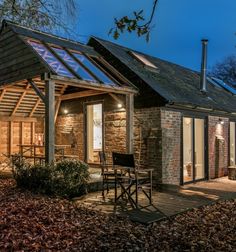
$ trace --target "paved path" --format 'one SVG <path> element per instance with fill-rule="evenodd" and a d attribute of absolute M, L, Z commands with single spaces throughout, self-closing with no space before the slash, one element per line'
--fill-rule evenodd
<path fill-rule="evenodd" d="M 147 207 L 141 210 L 141 211 L 133 211 L 129 205 L 118 205 L 116 209 L 114 207 L 114 190 L 110 191 L 104 200 L 100 192 L 91 193 L 81 199 L 77 200 L 77 203 L 85 206 L 91 208 L 110 214 L 115 213 L 130 216 L 131 212 L 131 219 L 133 218 L 133 213 L 137 215 L 139 212 L 140 216 L 141 222 L 147 223 L 159 220 L 165 217 L 169 217 L 188 210 L 205 205 L 213 203 L 219 200 L 222 200 L 236 198 L 236 181 L 228 180 L 229 179 L 225 177 L 209 181 L 201 182 L 184 186 L 177 192 L 170 191 L 166 191 L 160 192 L 154 191 L 153 196 L 153 206 L 148 206 L 148 203 L 144 196 L 140 195 L 140 204 Z M 141 221 L 146 218 L 144 213 L 147 213 L 147 221 Z"/>

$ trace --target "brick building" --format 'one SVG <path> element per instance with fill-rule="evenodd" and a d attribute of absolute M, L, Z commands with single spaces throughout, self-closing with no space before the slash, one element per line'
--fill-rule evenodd
<path fill-rule="evenodd" d="M 54 146 L 64 146 L 65 155 L 75 156 L 93 166 L 99 164 L 98 151 L 104 150 L 110 160 L 112 151 L 121 152 L 134 152 L 138 167 L 154 168 L 155 185 L 164 184 L 176 186 L 201 180 L 215 178 L 226 174 L 228 165 L 235 165 L 236 111 L 236 105 L 235 90 L 216 79 L 209 78 L 205 79 L 205 91 L 201 90 L 201 80 L 199 73 L 160 59 L 146 55 L 104 40 L 93 38 L 85 45 L 33 30 L 5 21 L 0 32 L 0 86 L 0 131 L 4 133 L 0 143 L 0 152 L 5 156 L 19 152 L 19 146 L 41 144 L 45 140 L 45 151 L 46 161 L 54 160 Z"/>

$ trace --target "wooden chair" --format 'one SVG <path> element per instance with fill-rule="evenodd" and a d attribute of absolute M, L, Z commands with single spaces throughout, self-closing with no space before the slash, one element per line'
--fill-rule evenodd
<path fill-rule="evenodd" d="M 152 204 L 152 169 L 140 169 L 136 168 L 133 154 L 124 154 L 112 152 L 113 163 L 113 167 L 116 173 L 119 168 L 122 172 L 122 175 L 119 177 L 116 176 L 115 191 L 115 202 L 117 203 L 118 200 L 123 197 L 126 196 L 129 201 L 134 208 L 138 208 L 138 196 L 139 192 L 143 192 L 148 199 L 150 204 Z M 118 197 L 117 188 L 118 184 L 122 191 Z M 134 194 L 135 198 L 132 198 Z"/>
<path fill-rule="evenodd" d="M 112 168 L 112 164 L 107 164 L 107 160 L 105 152 L 101 151 L 99 151 L 99 156 L 101 168 L 102 182 L 102 196 L 105 197 L 105 189 L 108 194 L 110 187 L 110 185 L 115 185 L 115 174 L 113 169 Z"/>

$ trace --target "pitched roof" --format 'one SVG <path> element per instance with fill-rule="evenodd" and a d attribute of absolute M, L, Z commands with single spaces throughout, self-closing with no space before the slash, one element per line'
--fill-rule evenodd
<path fill-rule="evenodd" d="M 229 112 L 236 112 L 236 96 L 211 82 L 207 81 L 207 94 L 203 94 L 200 90 L 200 74 L 197 72 L 167 61 L 139 52 L 133 50 L 129 48 L 95 37 L 94 37 L 91 38 L 92 44 L 97 43 L 108 51 L 114 56 L 148 85 L 156 92 L 171 104 L 186 105 L 196 107 L 201 107 L 214 110 Z M 140 55 L 149 61 L 158 68 L 154 69 L 144 64 L 130 53 L 131 51 Z"/>
<path fill-rule="evenodd" d="M 12 80 L 17 81 L 23 78 L 32 78 L 32 76 L 26 76 L 33 67 L 33 63 L 37 68 L 32 75 L 35 75 L 35 71 L 39 75 L 45 72 L 74 80 L 84 81 L 87 84 L 97 84 L 101 86 L 112 88 L 123 89 L 136 92 L 133 87 L 128 84 L 130 83 L 122 83 L 109 73 L 109 63 L 106 70 L 100 63 L 102 60 L 102 56 L 91 47 L 80 43 L 62 38 L 46 33 L 35 30 L 4 20 L 0 32 L 1 38 L 0 43 L 5 46 L 9 40 L 12 44 L 7 50 L 10 52 L 6 55 L 14 54 L 15 50 L 21 51 L 25 50 L 23 55 L 18 55 L 17 62 L 13 67 L 15 76 L 19 70 L 21 71 L 21 77 L 19 74 L 12 79 L 11 73 L 6 67 L 2 60 L 2 53 L 0 56 L 0 65 L 4 70 L 3 77 L 0 76 L 0 84 L 6 84 L 11 82 Z M 21 62 L 26 55 L 28 62 Z M 22 68 L 23 65 L 26 66 L 23 72 Z M 13 62 L 12 58 L 9 63 Z M 36 71 L 40 68 L 39 72 Z"/>

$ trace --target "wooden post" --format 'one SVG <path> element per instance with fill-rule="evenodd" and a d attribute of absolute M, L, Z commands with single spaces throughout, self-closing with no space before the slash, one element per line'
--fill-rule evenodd
<path fill-rule="evenodd" d="M 13 147 L 13 121 L 10 121 L 9 124 L 9 158 L 11 156 Z"/>
<path fill-rule="evenodd" d="M 55 109 L 55 96 L 54 98 L 55 92 L 55 85 L 54 81 L 50 80 L 45 80 L 45 162 L 49 164 L 53 162 L 54 160 L 54 155 L 55 127 L 54 123 Z"/>
<path fill-rule="evenodd" d="M 133 129 L 134 119 L 134 95 L 132 94 L 127 94 L 126 97 L 126 149 L 128 153 L 132 154 L 133 152 L 133 142 L 134 134 Z"/>

